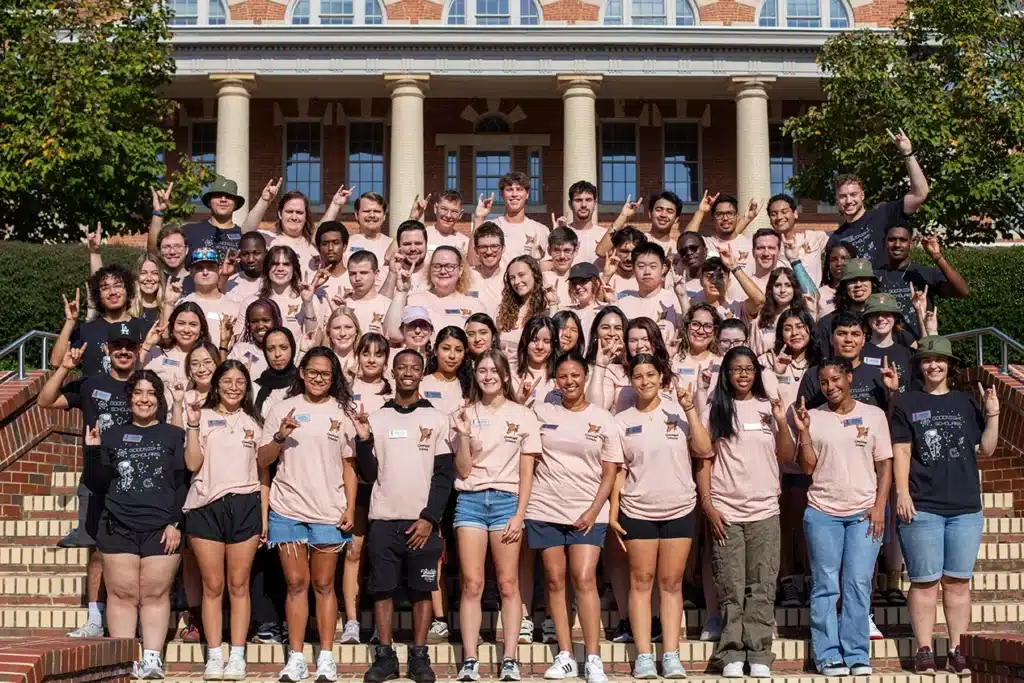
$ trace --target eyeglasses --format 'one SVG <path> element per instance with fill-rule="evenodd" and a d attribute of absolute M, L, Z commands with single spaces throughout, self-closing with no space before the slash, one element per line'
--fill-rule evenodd
<path fill-rule="evenodd" d="M 436 263 L 431 265 L 431 270 L 434 272 L 454 272 L 459 268 L 459 264 L 455 263 Z"/>
<path fill-rule="evenodd" d="M 723 350 L 729 349 L 735 346 L 741 346 L 745 344 L 747 340 L 741 339 L 720 339 L 718 342 L 719 347 Z"/>
<path fill-rule="evenodd" d="M 694 320 L 689 323 L 689 328 L 694 331 L 701 330 L 709 333 L 713 331 L 715 327 L 714 323 L 702 323 L 698 321 Z"/>
<path fill-rule="evenodd" d="M 193 369 L 215 367 L 217 366 L 217 363 L 211 359 L 205 360 L 194 360 L 190 361 L 189 367 Z"/>
<path fill-rule="evenodd" d="M 695 244 L 694 245 L 690 245 L 679 248 L 678 251 L 681 253 L 697 253 L 701 250 L 702 246 Z"/>
<path fill-rule="evenodd" d="M 492 253 L 500 251 L 503 247 L 499 244 L 500 245 L 477 245 L 475 248 L 477 252 L 486 253 Z"/>
<path fill-rule="evenodd" d="M 449 217 L 459 217 L 463 212 L 462 210 L 442 209 L 437 211 L 438 216 Z"/>
<path fill-rule="evenodd" d="M 173 253 L 182 252 L 186 250 L 186 245 L 165 245 L 160 245 L 160 251 L 165 252 L 169 252 Z"/>
<path fill-rule="evenodd" d="M 739 376 L 751 376 L 755 375 L 756 371 L 753 366 L 742 366 L 738 367 L 734 366 L 734 367 L 729 368 L 729 374 Z"/>
<path fill-rule="evenodd" d="M 725 212 L 719 212 L 714 214 L 714 218 L 719 219 L 736 217 L 738 212 L 731 212 L 727 211 Z"/>
<path fill-rule="evenodd" d="M 118 283 L 116 284 L 103 285 L 98 289 L 102 293 L 107 293 L 117 291 L 125 291 L 125 285 L 122 283 Z"/>
<path fill-rule="evenodd" d="M 329 382 L 332 378 L 333 374 L 332 370 L 322 371 L 308 369 L 303 371 L 306 377 L 306 378 L 311 380 L 315 379 Z"/>

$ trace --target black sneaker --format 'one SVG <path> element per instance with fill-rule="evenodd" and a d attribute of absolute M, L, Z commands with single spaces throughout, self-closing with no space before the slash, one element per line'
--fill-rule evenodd
<path fill-rule="evenodd" d="M 632 643 L 633 641 L 630 624 L 628 619 L 620 619 L 616 627 L 615 632 L 612 638 L 612 641 L 618 643 Z"/>
<path fill-rule="evenodd" d="M 382 683 L 386 681 L 400 678 L 399 664 L 397 656 L 393 648 L 387 645 L 377 645 L 374 651 L 375 655 L 373 661 L 365 674 L 363 679 L 365 683 Z"/>
<path fill-rule="evenodd" d="M 922 647 L 916 652 L 914 668 L 916 674 L 935 674 L 936 669 L 934 653 L 930 647 Z"/>
<path fill-rule="evenodd" d="M 409 648 L 407 673 L 407 677 L 416 683 L 434 683 L 436 680 L 435 672 L 432 670 L 427 647 L 428 646 L 413 646 Z"/>

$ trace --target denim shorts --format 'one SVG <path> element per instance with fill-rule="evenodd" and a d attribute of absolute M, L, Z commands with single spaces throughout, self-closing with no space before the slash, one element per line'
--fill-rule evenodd
<path fill-rule="evenodd" d="M 571 524 L 552 523 L 534 520 L 526 520 L 527 543 L 530 550 L 541 550 L 553 547 L 562 547 L 576 545 L 588 545 L 603 547 L 608 527 L 608 523 L 595 523 L 589 532 L 585 533 L 576 529 Z"/>
<path fill-rule="evenodd" d="M 342 546 L 352 541 L 351 534 L 344 532 L 334 525 L 303 522 L 286 517 L 271 510 L 269 514 L 268 547 L 272 547 L 286 543 L 301 543 L 316 546 Z"/>
<path fill-rule="evenodd" d="M 959 579 L 969 580 L 972 576 L 982 537 L 984 519 L 982 511 L 950 516 L 943 516 L 918 510 L 910 524 L 899 520 L 898 533 L 910 581 L 917 583 L 924 583 L 938 580 L 943 576 Z"/>
<path fill-rule="evenodd" d="M 515 514 L 518 504 L 518 495 L 509 492 L 491 489 L 486 489 L 479 491 L 459 491 L 457 498 L 454 516 L 454 528 L 466 527 L 490 531 L 502 531 L 508 522 Z"/>

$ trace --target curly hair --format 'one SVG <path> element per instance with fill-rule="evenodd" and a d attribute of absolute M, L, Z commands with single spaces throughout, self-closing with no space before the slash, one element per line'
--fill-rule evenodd
<path fill-rule="evenodd" d="M 111 313 L 104 308 L 100 295 L 101 284 L 109 278 L 119 282 L 125 288 L 124 310 L 129 310 L 136 293 L 136 285 L 135 278 L 132 272 L 120 264 L 110 264 L 99 269 L 87 279 L 87 289 L 88 297 L 100 316 Z"/>
<path fill-rule="evenodd" d="M 547 308 L 544 297 L 543 276 L 539 262 L 531 256 L 525 255 L 513 258 L 505 269 L 503 294 L 496 318 L 497 329 L 502 332 L 518 328 L 521 307 L 528 306 L 526 319 L 547 314 Z M 534 287 L 525 298 L 516 294 L 510 283 L 510 277 L 509 273 L 512 266 L 518 263 L 525 263 L 529 268 L 534 278 Z"/>
<path fill-rule="evenodd" d="M 803 289 L 791 268 L 781 266 L 774 269 L 770 275 L 765 288 L 766 299 L 758 317 L 757 324 L 759 328 L 766 329 L 773 328 L 777 317 L 784 308 L 790 308 L 796 310 L 806 310 L 807 306 Z M 787 277 L 793 289 L 793 296 L 791 302 L 786 306 L 780 305 L 773 295 L 773 289 L 779 278 L 783 275 Z"/>
<path fill-rule="evenodd" d="M 679 328 L 677 332 L 679 340 L 679 347 L 677 353 L 678 359 L 685 360 L 689 350 L 689 343 L 688 332 L 689 326 L 698 311 L 706 311 L 711 317 L 715 328 L 712 333 L 709 348 L 713 353 L 717 353 L 717 343 L 716 339 L 718 327 L 721 325 L 722 319 L 719 313 L 715 307 L 705 302 L 692 305 L 689 309 L 686 315 L 680 323 Z"/>

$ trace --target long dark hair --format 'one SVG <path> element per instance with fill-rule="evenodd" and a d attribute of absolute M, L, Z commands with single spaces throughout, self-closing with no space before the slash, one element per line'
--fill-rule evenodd
<path fill-rule="evenodd" d="M 517 368 L 521 377 L 529 368 L 529 360 L 528 345 L 534 340 L 541 330 L 548 329 L 551 341 L 551 350 L 548 357 L 545 370 L 548 377 L 552 377 L 557 357 L 556 348 L 558 344 L 556 328 L 551 318 L 543 315 L 539 315 L 530 318 L 524 326 L 517 348 Z"/>
<path fill-rule="evenodd" d="M 196 343 L 201 342 L 211 342 L 208 323 L 204 312 L 200 306 L 192 301 L 179 303 L 172 312 L 169 317 L 167 327 L 166 336 L 160 346 L 164 349 L 172 349 L 176 344 L 174 337 L 174 327 L 178 317 L 183 313 L 192 313 L 198 317 L 200 324 L 200 333 Z"/>
<path fill-rule="evenodd" d="M 557 312 L 552 318 L 557 333 L 555 347 L 555 355 L 560 355 L 571 352 L 578 352 L 581 356 L 585 355 L 585 345 L 586 335 L 579 317 L 574 311 L 568 309 L 564 309 Z M 561 331 L 566 327 L 569 321 L 574 322 L 578 332 L 576 345 L 567 351 L 561 350 L 560 335 Z"/>
<path fill-rule="evenodd" d="M 624 331 L 625 343 L 625 359 L 631 375 L 636 358 L 643 357 L 654 358 L 645 362 L 651 362 L 663 376 L 662 386 L 666 388 L 672 385 L 673 373 L 667 349 L 660 330 L 653 320 L 647 317 L 641 317 L 630 320 Z M 635 356 L 630 352 L 628 343 L 629 331 L 634 329 L 641 329 L 646 333 L 652 349 L 651 353 L 642 353 Z"/>
<path fill-rule="evenodd" d="M 146 369 L 141 369 L 135 371 L 130 375 L 125 384 L 125 394 L 128 398 L 129 411 L 131 407 L 131 396 L 134 392 L 139 382 L 144 381 L 148 382 L 153 386 L 157 401 L 157 407 L 155 417 L 157 421 L 162 423 L 166 421 L 168 410 L 164 384 L 160 378 L 154 371 Z"/>
<path fill-rule="evenodd" d="M 194 384 L 194 380 L 191 376 L 190 363 L 193 355 L 196 351 L 201 349 L 206 350 L 216 365 L 220 365 L 220 352 L 216 345 L 209 341 L 197 341 L 186 354 L 184 365 L 184 371 L 189 382 Z M 211 384 L 213 379 L 211 375 Z"/>
<path fill-rule="evenodd" d="M 367 332 L 360 337 L 355 348 L 355 353 L 357 365 L 362 352 L 372 347 L 383 350 L 385 357 L 385 361 L 382 370 L 381 379 L 383 383 L 382 389 L 377 395 L 388 395 L 392 393 L 392 389 L 386 373 L 390 356 L 390 346 L 387 340 L 383 335 L 372 332 Z M 357 379 L 359 377 L 357 368 Z"/>
<path fill-rule="evenodd" d="M 796 310 L 807 310 L 807 305 L 803 289 L 792 270 L 786 267 L 779 266 L 772 271 L 766 285 L 766 298 L 758 317 L 757 326 L 763 329 L 767 329 L 771 327 L 776 317 L 784 307 Z M 787 306 L 781 306 L 775 299 L 773 295 L 773 289 L 778 279 L 783 275 L 787 277 L 793 289 L 793 299 Z"/>
<path fill-rule="evenodd" d="M 785 322 L 791 318 L 796 318 L 807 328 L 809 337 L 808 344 L 804 351 L 804 355 L 809 367 L 818 365 L 821 359 L 820 347 L 817 332 L 817 327 L 810 312 L 806 309 L 800 310 L 789 309 L 782 312 L 776 326 L 776 331 L 774 349 L 776 355 L 780 354 L 784 346 L 783 333 Z"/>
<path fill-rule="evenodd" d="M 628 374 L 630 381 L 632 380 L 632 375 L 636 367 L 642 364 L 651 364 L 662 376 L 661 388 L 668 388 L 672 383 L 673 375 L 671 366 L 666 359 L 661 358 L 654 354 L 642 353 L 629 359 Z"/>
<path fill-rule="evenodd" d="M 523 305 L 528 305 L 530 317 L 543 315 L 547 309 L 545 302 L 543 276 L 539 263 L 532 256 L 522 255 L 511 260 L 505 270 L 503 278 L 503 289 L 502 298 L 497 311 L 496 322 L 500 330 L 506 331 L 517 328 L 519 312 Z M 534 287 L 525 298 L 521 298 L 510 285 L 509 274 L 511 266 L 518 263 L 525 263 L 530 270 L 534 279 Z"/>
<path fill-rule="evenodd" d="M 244 376 L 246 383 L 246 389 L 241 404 L 242 411 L 256 422 L 262 426 L 263 422 L 262 416 L 255 409 L 251 378 L 245 365 L 236 359 L 229 359 L 219 365 L 211 378 L 211 385 L 205 401 L 202 408 L 216 409 L 222 400 L 219 391 L 219 381 L 228 370 L 239 370 Z"/>
<path fill-rule="evenodd" d="M 596 314 L 591 326 L 587 341 L 586 353 L 585 358 L 588 363 L 592 363 L 596 362 L 598 346 L 598 336 L 597 332 L 602 321 L 608 315 L 618 315 L 621 321 L 623 329 L 623 346 L 625 346 L 625 329 L 629 321 L 621 309 L 614 305 L 610 305 L 603 308 Z"/>
<path fill-rule="evenodd" d="M 753 351 L 743 346 L 730 349 L 723 359 L 717 385 L 712 396 L 709 417 L 709 424 L 712 439 L 716 441 L 720 439 L 728 440 L 736 434 L 736 413 L 734 403 L 734 391 L 731 381 L 729 371 L 734 360 L 738 357 L 743 357 L 748 359 L 752 362 L 754 370 L 754 380 L 751 391 L 752 395 L 758 399 L 768 400 L 764 385 L 760 365 Z"/>
<path fill-rule="evenodd" d="M 332 349 L 324 346 L 316 346 L 309 350 L 302 359 L 299 366 L 300 372 L 296 374 L 295 380 L 287 393 L 288 398 L 305 394 L 306 388 L 301 372 L 306 370 L 311 360 L 315 358 L 325 358 L 330 362 L 332 371 L 332 378 L 328 393 L 331 397 L 335 398 L 340 408 L 349 411 L 353 403 L 350 387 L 345 379 L 337 356 Z"/>
<path fill-rule="evenodd" d="M 249 316 L 252 310 L 259 306 L 264 306 L 270 311 L 272 322 L 272 328 L 281 327 L 283 323 L 279 307 L 273 300 L 269 298 L 259 297 L 253 301 L 246 307 L 245 316 L 243 323 L 243 330 L 241 335 L 239 341 L 258 344 L 251 332 L 249 325 Z"/>
<path fill-rule="evenodd" d="M 302 231 L 302 234 L 311 245 L 314 241 L 314 226 L 308 198 L 305 194 L 297 190 L 292 190 L 283 195 L 279 201 L 278 206 L 278 213 L 282 214 L 286 203 L 294 199 L 301 199 L 303 203 L 305 212 L 305 220 Z M 279 216 L 275 226 L 275 232 L 279 234 L 284 234 L 283 226 L 283 222 Z"/>
<path fill-rule="evenodd" d="M 853 245 L 846 242 L 838 242 L 830 246 L 825 253 L 822 275 L 820 285 L 832 287 L 838 290 L 839 278 L 832 279 L 830 268 L 831 253 L 840 248 L 847 250 L 849 259 L 857 258 L 858 254 L 857 250 Z"/>
<path fill-rule="evenodd" d="M 505 398 L 510 401 L 515 402 L 516 400 L 512 391 L 511 380 L 511 370 L 507 359 L 503 353 L 497 349 L 490 348 L 481 353 L 476 361 L 476 365 L 486 359 L 491 359 L 502 378 L 502 393 Z M 474 403 L 479 402 L 483 396 L 475 377 L 468 395 L 469 403 Z"/>
<path fill-rule="evenodd" d="M 298 295 L 300 290 L 302 273 L 298 255 L 291 247 L 284 245 L 277 245 L 270 248 L 265 255 L 259 293 L 260 297 L 269 298 L 272 293 L 271 279 L 269 275 L 278 254 L 284 253 L 292 268 L 292 273 L 290 285 L 293 294 Z"/>
<path fill-rule="evenodd" d="M 492 336 L 492 348 L 500 351 L 500 337 L 495 323 L 493 319 L 489 314 L 480 312 L 481 313 L 474 313 L 468 317 L 464 326 L 464 331 L 472 323 L 476 323 L 484 325 L 490 329 Z"/>
<path fill-rule="evenodd" d="M 462 328 L 455 326 L 446 326 L 438 332 L 426 364 L 425 376 L 438 371 L 437 349 L 444 340 L 454 339 L 463 345 L 464 356 L 455 373 L 460 385 L 462 395 L 465 399 L 468 395 L 473 382 L 473 373 L 472 369 L 473 361 L 469 353 L 468 337 Z"/>

